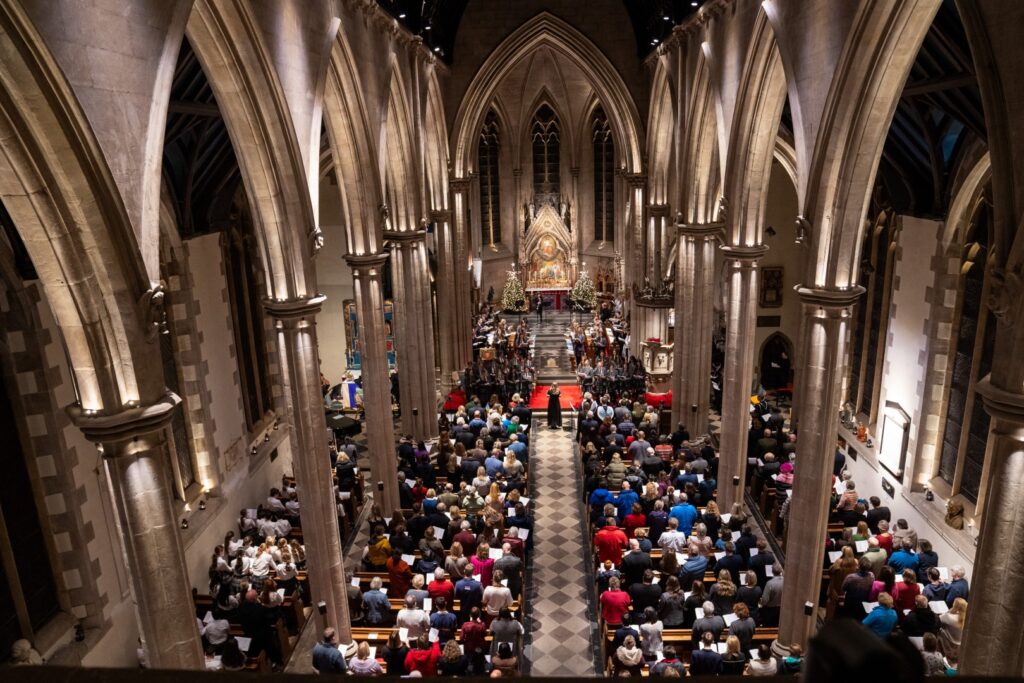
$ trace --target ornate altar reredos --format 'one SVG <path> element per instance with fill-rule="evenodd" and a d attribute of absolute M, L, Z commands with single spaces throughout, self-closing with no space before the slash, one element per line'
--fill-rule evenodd
<path fill-rule="evenodd" d="M 567 289 L 571 286 L 574 276 L 575 259 L 569 256 L 573 253 L 570 233 L 563 218 L 555 207 L 545 203 L 532 218 L 525 234 L 525 266 L 527 289 Z"/>

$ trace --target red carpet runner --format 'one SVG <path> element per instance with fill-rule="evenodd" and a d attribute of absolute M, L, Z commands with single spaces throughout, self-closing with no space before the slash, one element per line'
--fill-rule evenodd
<path fill-rule="evenodd" d="M 582 392 L 578 385 L 560 385 L 559 388 L 561 393 L 560 400 L 561 408 L 568 409 L 570 404 L 578 409 L 582 399 Z M 537 384 L 530 398 L 529 407 L 533 410 L 546 410 L 548 403 L 547 392 L 551 385 L 543 384 L 545 385 Z"/>

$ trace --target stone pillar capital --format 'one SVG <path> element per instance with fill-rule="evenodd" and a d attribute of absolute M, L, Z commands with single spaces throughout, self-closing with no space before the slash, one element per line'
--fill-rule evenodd
<path fill-rule="evenodd" d="M 799 285 L 794 288 L 803 304 L 817 306 L 832 317 L 839 316 L 845 316 L 865 291 L 864 287 L 857 285 L 843 289 L 830 289 L 814 287 L 804 287 Z"/>
<path fill-rule="evenodd" d="M 662 203 L 652 203 L 648 205 L 648 211 L 650 216 L 655 217 L 667 217 L 670 212 L 670 208 L 668 204 Z"/>
<path fill-rule="evenodd" d="M 402 231 L 388 230 L 383 233 L 384 240 L 399 244 L 406 243 L 412 243 L 424 240 L 426 236 L 426 230 L 408 230 Z"/>
<path fill-rule="evenodd" d="M 311 315 L 315 315 L 320 312 L 323 303 L 327 297 L 322 294 L 314 294 L 309 296 L 286 299 L 273 299 L 267 298 L 263 300 L 263 306 L 268 315 L 278 321 L 298 319 Z"/>
<path fill-rule="evenodd" d="M 999 388 L 991 383 L 991 374 L 978 381 L 975 389 L 981 394 L 986 411 L 994 418 L 1024 427 L 1024 394 L 1016 393 Z"/>
<path fill-rule="evenodd" d="M 459 193 L 468 192 L 472 178 L 466 177 L 462 178 L 452 178 L 450 182 L 451 191 Z"/>
<path fill-rule="evenodd" d="M 343 258 L 357 277 L 367 274 L 372 274 L 372 270 L 382 267 L 391 255 L 387 252 L 381 252 L 380 253 L 353 255 L 354 254 L 347 255 Z"/>
<path fill-rule="evenodd" d="M 725 226 L 724 222 L 689 223 L 677 222 L 676 226 L 679 236 L 683 237 L 700 239 L 698 238 L 714 238 L 720 236 Z"/>
<path fill-rule="evenodd" d="M 89 441 L 96 443 L 109 443 L 126 441 L 158 432 L 168 425 L 172 417 L 173 409 L 182 401 L 175 393 L 168 391 L 163 398 L 152 404 L 144 406 L 134 405 L 114 414 L 101 414 L 96 411 L 87 410 L 76 404 L 69 406 L 66 410 L 73 423 L 78 427 Z M 108 458 L 121 454 L 120 450 L 106 449 L 103 454 Z"/>
<path fill-rule="evenodd" d="M 750 263 L 754 263 L 760 260 L 768 251 L 768 246 L 761 244 L 756 245 L 723 245 L 721 249 L 727 259 L 735 261 Z"/>

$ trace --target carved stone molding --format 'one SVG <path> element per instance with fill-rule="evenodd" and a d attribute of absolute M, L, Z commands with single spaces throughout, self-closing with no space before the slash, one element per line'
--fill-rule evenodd
<path fill-rule="evenodd" d="M 169 424 L 174 409 L 181 401 L 180 397 L 169 390 L 161 400 L 151 405 L 130 407 L 115 414 L 103 414 L 87 410 L 78 405 L 69 406 L 66 410 L 71 420 L 82 432 L 87 439 L 94 443 L 108 443 L 128 440 L 157 432 Z M 117 449 L 103 452 L 106 457 L 114 457 L 124 451 Z"/>
<path fill-rule="evenodd" d="M 269 316 L 277 320 L 290 320 L 318 314 L 327 297 L 323 294 L 316 294 L 306 297 L 298 297 L 291 299 L 263 299 L 263 306 Z"/>
<path fill-rule="evenodd" d="M 166 292 L 163 282 L 152 283 L 152 287 L 141 296 L 139 303 L 142 320 L 145 327 L 145 338 L 147 342 L 152 343 L 162 334 L 168 334 L 166 307 Z"/>
<path fill-rule="evenodd" d="M 988 305 L 999 322 L 1009 327 L 1013 327 L 1024 313 L 1024 280 L 1019 267 L 1009 271 L 1002 267 L 995 267 L 991 273 L 990 288 L 988 300 Z"/>
<path fill-rule="evenodd" d="M 727 259 L 749 262 L 755 262 L 761 259 L 767 253 L 768 249 L 767 245 L 722 245 L 721 250 Z"/>
<path fill-rule="evenodd" d="M 1010 392 L 995 386 L 990 382 L 991 376 L 986 376 L 977 382 L 976 389 L 982 396 L 986 411 L 993 417 L 1020 425 L 1024 425 L 1024 394 Z"/>

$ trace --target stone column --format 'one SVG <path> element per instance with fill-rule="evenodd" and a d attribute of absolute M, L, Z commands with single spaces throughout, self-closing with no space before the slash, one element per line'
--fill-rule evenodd
<path fill-rule="evenodd" d="M 184 560 L 185 556 L 178 529 L 179 524 L 171 498 L 171 486 L 167 474 L 170 456 L 166 429 L 181 398 L 169 392 L 164 399 L 150 406 L 131 408 L 115 415 L 99 416 L 74 406 L 67 411 L 88 440 L 96 444 L 101 454 L 120 533 L 139 631 L 151 668 L 204 670 L 205 662 Z"/>
<path fill-rule="evenodd" d="M 365 255 L 349 255 L 344 258 L 352 271 L 357 314 L 361 330 L 361 376 L 363 380 L 363 401 L 367 432 L 367 442 L 370 459 L 373 497 L 387 515 L 400 507 L 397 483 L 394 426 L 390 389 L 389 370 L 386 347 L 386 333 L 384 317 L 383 268 L 388 258 L 388 253 Z"/>
<path fill-rule="evenodd" d="M 693 436 L 707 433 L 710 396 L 711 353 L 714 311 L 715 245 L 722 228 L 722 223 L 692 224 L 678 223 L 675 299 L 676 321 L 674 342 L 673 425 L 684 422 Z"/>
<path fill-rule="evenodd" d="M 778 640 L 772 645 L 776 654 L 784 654 L 794 642 L 806 647 L 808 638 L 812 635 L 818 616 L 818 601 L 822 579 L 822 567 L 829 512 L 831 474 L 833 467 L 839 405 L 836 388 L 840 379 L 837 369 L 843 357 L 852 306 L 864 291 L 860 286 L 845 290 L 826 290 L 800 287 L 797 291 L 802 304 L 805 340 L 804 371 L 804 401 L 799 443 L 799 454 L 790 506 L 783 596 Z M 811 604 L 810 615 L 805 607 Z"/>
<path fill-rule="evenodd" d="M 461 332 L 459 325 L 459 311 L 460 301 L 456 294 L 455 266 L 456 260 L 456 249 L 451 219 L 452 211 L 438 210 L 430 213 L 436 239 L 437 269 L 437 329 L 440 371 L 440 387 L 443 395 L 453 387 L 452 373 L 458 371 L 459 367 L 458 361 Z"/>
<path fill-rule="evenodd" d="M 326 297 L 316 295 L 286 300 L 264 300 L 264 307 L 274 323 L 282 374 L 293 418 L 294 441 L 293 466 L 299 492 L 301 521 L 306 551 L 312 604 L 326 603 L 325 613 L 319 617 L 319 627 L 333 626 L 337 631 L 340 643 L 352 642 L 347 599 L 347 586 L 342 556 L 324 410 L 319 379 L 318 347 L 315 319 Z"/>
<path fill-rule="evenodd" d="M 733 503 L 743 501 L 747 448 L 747 439 L 750 417 L 750 392 L 753 376 L 754 344 L 759 276 L 758 262 L 768 249 L 763 245 L 748 246 L 723 246 L 728 292 L 726 316 L 726 333 L 723 378 L 722 418 L 718 488 L 719 503 L 723 510 L 729 510 Z"/>
<path fill-rule="evenodd" d="M 971 578 L 969 607 L 960 653 L 960 671 L 963 675 L 1017 677 L 1024 675 L 1024 631 L 1020 626 L 1020 615 L 1024 609 L 1024 562 L 1020 553 L 1024 545 L 1024 520 L 1020 517 L 1021 503 L 1024 498 L 1024 394 L 1010 392 L 992 385 L 990 376 L 978 382 L 977 388 L 992 419 L 988 440 L 990 474 L 987 483 L 986 497 L 974 565 L 975 573 Z"/>
<path fill-rule="evenodd" d="M 628 173 L 626 177 L 631 212 L 627 219 L 627 227 L 630 233 L 625 240 L 626 248 L 624 256 L 625 270 L 625 278 L 622 285 L 626 295 L 626 309 L 630 316 L 631 322 L 637 313 L 634 299 L 634 285 L 642 284 L 645 271 L 644 254 L 642 246 L 646 229 L 644 210 L 644 193 L 648 176 L 642 173 Z M 630 353 L 639 357 L 641 336 L 631 323 L 630 346 Z"/>
<path fill-rule="evenodd" d="M 662 260 L 665 253 L 664 245 L 665 235 L 669 218 L 670 207 L 666 204 L 650 204 L 648 208 L 647 242 L 645 246 L 645 259 L 646 266 L 645 275 L 650 278 L 651 285 L 659 287 L 664 276 L 662 270 Z"/>
<path fill-rule="evenodd" d="M 451 223 L 453 232 L 455 251 L 453 255 L 456 301 L 451 303 L 456 309 L 457 314 L 456 318 L 460 336 L 456 358 L 456 370 L 462 371 L 472 359 L 470 334 L 472 327 L 471 295 L 472 281 L 468 268 L 471 249 L 469 204 L 470 200 L 470 181 L 467 177 L 451 181 L 453 213 Z M 448 302 L 438 302 L 442 306 L 450 305 Z"/>
<path fill-rule="evenodd" d="M 433 316 L 425 241 L 425 231 L 386 231 L 384 237 L 391 242 L 393 291 L 395 309 L 400 399 L 403 431 L 412 435 L 416 439 L 428 439 L 436 433 L 436 408 L 435 371 L 433 341 Z"/>

